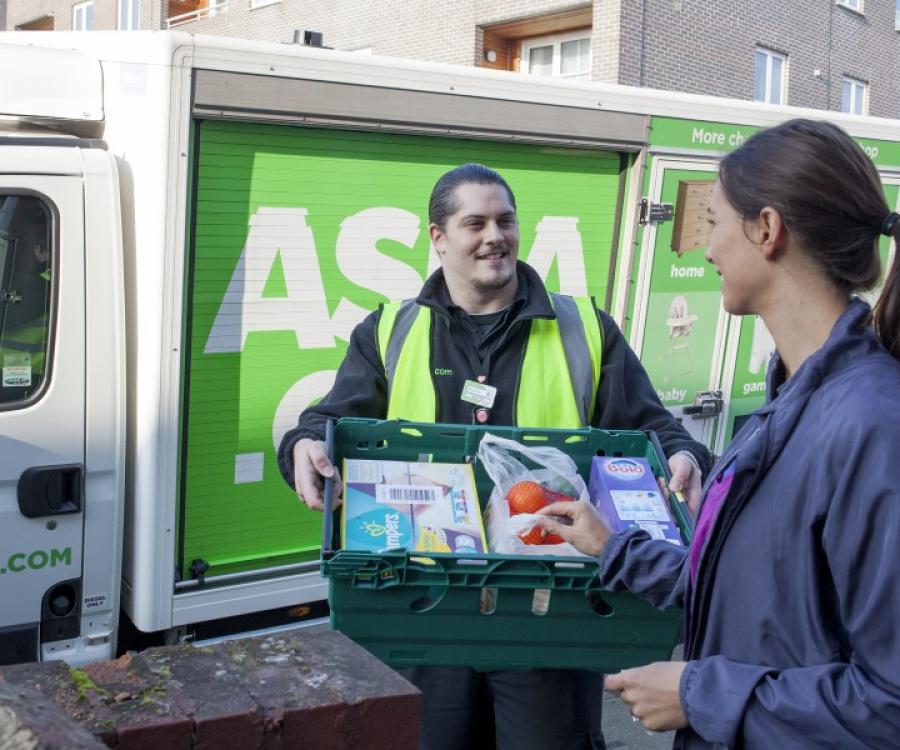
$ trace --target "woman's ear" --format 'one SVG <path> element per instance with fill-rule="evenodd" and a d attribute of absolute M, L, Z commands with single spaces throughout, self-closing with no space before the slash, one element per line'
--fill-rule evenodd
<path fill-rule="evenodd" d="M 779 212 L 771 206 L 764 206 L 757 221 L 757 229 L 758 233 L 757 240 L 766 259 L 775 259 L 785 244 L 787 233 Z"/>

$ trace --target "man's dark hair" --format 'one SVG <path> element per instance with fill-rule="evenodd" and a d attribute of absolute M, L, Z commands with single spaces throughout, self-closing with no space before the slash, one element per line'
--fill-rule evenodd
<path fill-rule="evenodd" d="M 454 193 L 461 184 L 480 184 L 484 185 L 495 184 L 502 186 L 506 192 L 515 211 L 516 205 L 514 194 L 502 176 L 496 171 L 479 163 L 467 163 L 450 170 L 441 176 L 433 188 L 429 202 L 429 221 L 443 229 L 447 218 L 459 210 L 459 204 Z"/>

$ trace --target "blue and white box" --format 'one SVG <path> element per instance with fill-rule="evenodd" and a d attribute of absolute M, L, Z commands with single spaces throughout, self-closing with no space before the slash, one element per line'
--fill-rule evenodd
<path fill-rule="evenodd" d="M 588 491 L 592 502 L 614 532 L 630 529 L 642 529 L 648 532 L 652 538 L 667 541 L 679 545 L 683 544 L 679 528 L 672 515 L 667 501 L 663 496 L 647 460 L 642 458 L 608 457 L 595 457 L 592 462 Z"/>
<path fill-rule="evenodd" d="M 471 464 L 419 463 L 357 459 L 346 459 L 343 464 L 344 502 L 342 521 L 342 545 L 344 549 L 378 552 L 396 549 L 425 552 L 442 552 L 462 554 L 479 554 L 487 551 L 483 523 Z"/>

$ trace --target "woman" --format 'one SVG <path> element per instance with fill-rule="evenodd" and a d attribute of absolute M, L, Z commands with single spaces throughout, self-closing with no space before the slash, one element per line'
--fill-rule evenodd
<path fill-rule="evenodd" d="M 589 504 L 549 505 L 543 526 L 600 559 L 600 580 L 612 590 L 628 589 L 658 606 L 680 605 L 685 608 L 685 662 L 660 663 L 610 676 L 606 682 L 650 730 L 677 729 L 675 747 L 820 748 L 899 747 L 900 741 L 900 431 L 900 276 L 895 263 L 875 312 L 851 293 L 871 289 L 880 279 L 879 235 L 900 236 L 900 218 L 887 207 L 874 166 L 850 137 L 833 124 L 795 120 L 759 133 L 723 160 L 709 210 L 712 231 L 707 257 L 721 275 L 724 307 L 733 314 L 759 314 L 778 344 L 767 378 L 768 403 L 752 415 L 710 474 L 690 550 L 651 540 L 644 531 L 611 534 Z M 551 516 L 570 516 L 570 527 Z"/>

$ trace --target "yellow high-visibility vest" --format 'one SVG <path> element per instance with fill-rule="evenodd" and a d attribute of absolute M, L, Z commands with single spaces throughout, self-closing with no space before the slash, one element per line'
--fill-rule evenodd
<path fill-rule="evenodd" d="M 590 298 L 551 294 L 550 298 L 557 317 L 553 319 L 532 318 L 515 407 L 516 425 L 522 427 L 571 429 L 588 426 L 595 410 L 602 360 L 602 335 L 593 302 Z M 431 310 L 411 300 L 383 305 L 378 327 L 378 344 L 388 383 L 388 418 L 433 423 L 436 415 L 436 395 L 430 367 L 431 341 Z"/>

